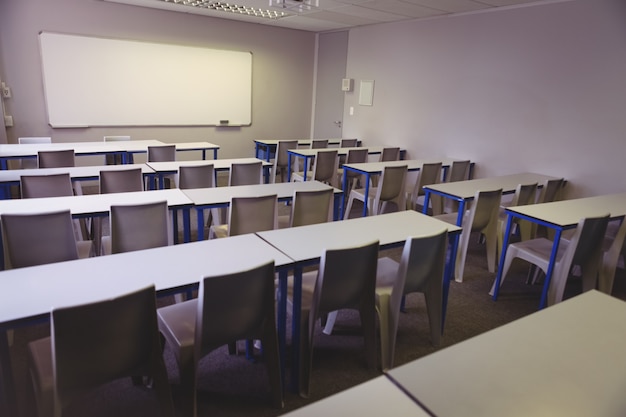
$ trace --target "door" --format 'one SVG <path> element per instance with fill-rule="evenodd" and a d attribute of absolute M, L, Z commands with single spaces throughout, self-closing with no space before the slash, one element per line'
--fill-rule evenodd
<path fill-rule="evenodd" d="M 318 41 L 317 60 L 313 132 L 313 138 L 341 138 L 344 106 L 344 93 L 341 88 L 342 80 L 346 74 L 348 38 L 348 31 L 318 34 Z"/>

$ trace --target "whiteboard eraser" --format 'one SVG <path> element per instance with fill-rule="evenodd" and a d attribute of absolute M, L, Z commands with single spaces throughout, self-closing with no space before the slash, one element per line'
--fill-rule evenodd
<path fill-rule="evenodd" d="M 229 124 L 229 120 L 220 120 L 220 125 L 227 125 Z"/>

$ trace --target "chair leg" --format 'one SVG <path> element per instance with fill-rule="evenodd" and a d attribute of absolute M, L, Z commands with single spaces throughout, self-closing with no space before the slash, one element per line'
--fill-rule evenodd
<path fill-rule="evenodd" d="M 338 311 L 334 311 L 327 314 L 326 322 L 323 331 L 324 334 L 331 335 L 333 330 L 334 326 L 337 316 Z"/>
<path fill-rule="evenodd" d="M 263 355 L 266 365 L 271 387 L 272 395 L 272 400 L 274 407 L 282 409 L 284 406 L 284 401 L 283 378 L 281 370 L 276 328 L 272 325 L 265 326 L 264 335 L 262 339 L 263 351 Z"/>
<path fill-rule="evenodd" d="M 391 293 L 387 294 L 379 294 L 377 302 L 377 310 L 379 318 L 380 340 L 380 346 L 381 366 L 383 371 L 390 369 L 393 365 L 395 345 L 395 339 L 396 333 L 393 328 L 394 326 L 390 312 L 391 305 L 390 307 Z"/>

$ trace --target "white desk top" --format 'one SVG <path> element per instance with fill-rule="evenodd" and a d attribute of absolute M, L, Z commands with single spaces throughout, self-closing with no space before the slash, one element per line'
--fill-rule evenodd
<path fill-rule="evenodd" d="M 286 141 L 297 140 L 299 145 L 310 145 L 313 139 L 293 139 L 271 140 L 263 140 L 255 139 L 254 142 L 258 144 L 266 145 L 275 146 L 282 141 Z M 329 145 L 336 145 L 341 143 L 341 138 L 328 139 Z M 326 139 L 325 137 L 320 139 Z"/>
<path fill-rule="evenodd" d="M 220 159 L 208 160 L 186 161 L 151 162 L 147 162 L 148 166 L 158 173 L 175 173 L 179 171 L 180 166 L 194 166 L 211 164 L 214 166 L 214 170 L 230 170 L 232 163 L 245 163 L 262 162 L 263 167 L 271 167 L 273 164 L 264 160 L 253 158 L 234 158 L 232 159 Z"/>
<path fill-rule="evenodd" d="M 37 156 L 38 151 L 74 149 L 76 155 L 85 154 L 89 155 L 110 153 L 117 152 L 146 152 L 148 146 L 162 146 L 166 144 L 156 140 L 140 140 L 132 141 L 112 141 L 106 142 L 102 141 L 53 143 L 25 144 L 0 144 L 0 157 L 30 157 Z"/>
<path fill-rule="evenodd" d="M 474 416 L 491 417 L 566 416 L 570 417 L 609 416 L 623 416 L 626 409 L 626 396 L 624 392 L 626 377 L 626 362 L 623 357 L 626 346 L 626 303 L 596 291 L 591 291 L 407 364 L 391 370 L 388 374 L 406 389 L 438 417 Z"/>
<path fill-rule="evenodd" d="M 194 189 L 188 189 L 182 190 L 185 194 L 195 205 L 199 206 L 218 205 L 229 204 L 232 197 L 250 197 L 277 194 L 279 200 L 292 198 L 295 191 L 312 191 L 333 188 L 336 194 L 341 194 L 341 190 L 336 189 L 318 181 L 308 181 L 304 182 L 291 182 L 253 185 Z"/>
<path fill-rule="evenodd" d="M 378 239 L 381 247 L 404 242 L 408 237 L 429 235 L 440 231 L 445 228 L 450 232 L 460 233 L 461 228 L 412 210 L 392 213 L 298 227 L 267 231 L 256 233 L 262 238 L 285 253 L 295 261 L 302 262 L 318 259 L 326 249 L 340 248 L 359 245 Z"/>
<path fill-rule="evenodd" d="M 478 191 L 494 190 L 502 188 L 504 194 L 514 192 L 518 184 L 525 184 L 537 182 L 540 184 L 547 180 L 557 178 L 555 177 L 534 173 L 520 173 L 516 174 L 454 182 L 435 184 L 424 186 L 424 190 L 430 190 L 452 197 L 466 200 L 473 198 Z"/>
<path fill-rule="evenodd" d="M 344 166 L 360 172 L 372 174 L 381 174 L 386 166 L 398 166 L 407 165 L 409 171 L 421 170 L 422 166 L 427 163 L 433 163 L 442 162 L 442 167 L 449 167 L 457 159 L 445 158 L 434 158 L 430 159 L 403 160 L 395 161 L 374 162 L 356 163 L 349 163 L 342 165 Z"/>
<path fill-rule="evenodd" d="M 200 141 L 196 142 L 185 142 L 175 143 L 177 151 L 183 151 L 204 150 L 209 150 L 220 149 L 219 145 L 208 142 Z"/>
<path fill-rule="evenodd" d="M 289 265 L 292 260 L 253 234 L 170 246 L 158 248 L 43 265 L 0 272 L 0 323 L 8 324 L 14 321 L 45 315 L 54 307 L 74 305 L 114 297 L 153 284 L 158 291 L 175 289 L 197 283 L 205 276 L 225 274 L 256 266 L 274 259 L 277 267 Z"/>
<path fill-rule="evenodd" d="M 15 182 L 19 182 L 21 176 L 38 175 L 51 175 L 65 173 L 69 173 L 71 178 L 75 180 L 99 178 L 100 171 L 109 170 L 121 170 L 141 168 L 143 174 L 147 174 L 154 173 L 154 170 L 145 164 L 127 164 L 125 165 L 110 165 L 88 166 L 53 168 L 20 169 L 10 170 L 0 170 L 0 183 Z"/>
<path fill-rule="evenodd" d="M 126 205 L 139 204 L 167 200 L 169 208 L 175 208 L 192 205 L 192 201 L 179 189 L 160 190 L 104 194 L 92 194 L 75 196 L 42 198 L 20 199 L 0 200 L 0 215 L 7 213 L 35 213 L 53 211 L 70 210 L 73 215 L 94 215 L 108 213 L 111 205 Z"/>
<path fill-rule="evenodd" d="M 561 227 L 573 226 L 577 225 L 580 219 L 587 217 L 597 216 L 610 213 L 611 217 L 617 217 L 626 215 L 626 193 L 605 195 L 583 198 L 559 201 L 549 203 L 537 204 L 525 206 L 510 207 L 505 210 L 515 213 L 518 213 L 533 218 L 548 222 Z"/>
<path fill-rule="evenodd" d="M 424 417 L 431 416 L 385 376 L 380 376 L 371 380 L 286 414 L 283 417 L 307 417 L 340 416 L 379 417 L 387 416 L 400 417 Z"/>
<path fill-rule="evenodd" d="M 331 151 L 337 151 L 339 155 L 347 155 L 350 149 L 356 149 L 354 147 L 350 148 L 330 148 L 308 149 L 292 149 L 288 150 L 288 153 L 296 156 L 305 157 L 314 157 L 318 152 Z M 380 146 L 369 146 L 367 147 L 359 147 L 359 149 L 367 149 L 369 154 L 381 154 L 384 148 Z"/>

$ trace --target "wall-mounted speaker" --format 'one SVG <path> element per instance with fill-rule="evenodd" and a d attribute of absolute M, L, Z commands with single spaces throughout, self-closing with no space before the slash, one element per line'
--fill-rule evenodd
<path fill-rule="evenodd" d="M 341 86 L 342 91 L 347 92 L 352 91 L 353 89 L 353 79 L 348 78 L 344 78 L 343 80 L 342 78 L 342 88 Z"/>

